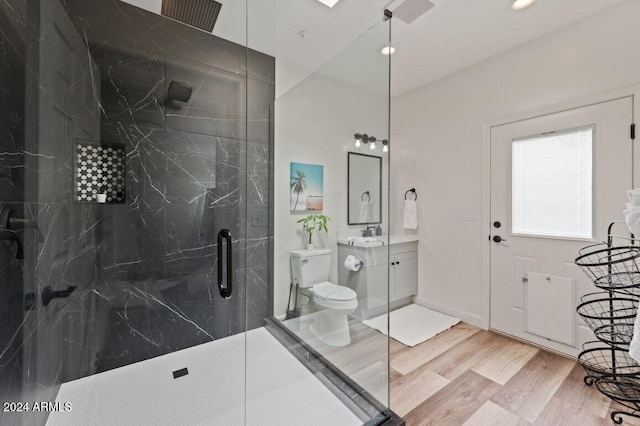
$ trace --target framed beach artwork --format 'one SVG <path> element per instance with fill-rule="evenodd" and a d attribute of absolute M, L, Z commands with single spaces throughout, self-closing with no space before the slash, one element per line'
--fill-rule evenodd
<path fill-rule="evenodd" d="M 298 212 L 323 211 L 323 166 L 319 165 L 291 162 L 290 165 L 290 212 Z"/>

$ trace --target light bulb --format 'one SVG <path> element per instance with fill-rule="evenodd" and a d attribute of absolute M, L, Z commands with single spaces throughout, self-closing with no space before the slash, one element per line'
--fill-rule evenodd
<path fill-rule="evenodd" d="M 513 2 L 512 0 L 511 8 L 515 10 L 522 10 L 532 5 L 535 1 L 536 0 L 514 0 Z"/>
<path fill-rule="evenodd" d="M 391 46 L 386 46 L 381 49 L 381 54 L 385 56 L 389 56 L 394 54 L 396 51 L 395 47 Z"/>
<path fill-rule="evenodd" d="M 375 150 L 376 146 L 375 147 L 375 142 L 371 142 L 370 149 L 371 150 Z"/>
<path fill-rule="evenodd" d="M 384 145 L 383 148 L 383 152 L 385 152 L 385 153 L 389 151 L 388 145 Z"/>
<path fill-rule="evenodd" d="M 355 147 L 358 148 L 361 146 L 362 137 L 364 137 L 359 133 L 355 133 L 354 135 L 355 143 Z"/>

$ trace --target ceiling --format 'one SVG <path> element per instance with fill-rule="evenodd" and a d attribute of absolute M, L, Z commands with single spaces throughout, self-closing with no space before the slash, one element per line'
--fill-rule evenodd
<path fill-rule="evenodd" d="M 623 2 L 637 0 L 538 0 L 530 8 L 516 12 L 509 8 L 510 0 L 431 0 L 436 6 L 427 13 L 409 25 L 397 20 L 393 22 L 393 43 L 397 50 L 393 57 L 393 93 L 397 95 L 418 87 L 539 37 Z"/>
<path fill-rule="evenodd" d="M 397 19 L 392 19 L 392 44 L 398 49 L 392 58 L 392 94 L 396 96 L 537 38 L 623 2 L 636 0 L 539 0 L 530 8 L 516 12 L 509 8 L 509 0 L 431 0 L 436 6 L 409 25 Z M 380 63 L 376 56 L 384 43 L 384 32 L 380 29 L 384 7 L 395 8 L 402 0 L 342 0 L 331 9 L 315 0 L 219 0 L 223 5 L 213 34 L 243 44 L 247 42 L 250 47 L 276 57 L 278 61 L 303 71 L 298 73 L 299 78 L 315 70 L 347 47 L 362 34 L 377 24 L 380 35 L 362 37 L 352 50 L 360 57 L 367 57 L 366 50 L 371 49 L 371 63 Z M 356 76 L 365 68 L 364 67 L 329 66 L 332 76 L 354 85 L 364 80 Z M 156 13 L 160 12 L 161 0 L 123 0 Z M 300 37 L 300 31 L 306 31 L 306 37 Z M 359 59 L 359 64 L 367 63 L 366 59 Z M 244 16 L 248 7 L 247 21 Z"/>

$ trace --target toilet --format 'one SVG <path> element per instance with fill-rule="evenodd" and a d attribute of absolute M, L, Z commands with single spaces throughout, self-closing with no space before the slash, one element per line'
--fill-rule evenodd
<path fill-rule="evenodd" d="M 311 331 L 323 342 L 331 346 L 340 347 L 348 345 L 351 341 L 347 316 L 355 311 L 358 304 L 356 292 L 350 288 L 328 282 L 330 273 L 331 259 L 331 249 L 316 249 L 314 250 L 295 250 L 291 252 L 291 261 L 293 282 L 301 289 L 309 289 L 314 305 L 317 309 Z"/>

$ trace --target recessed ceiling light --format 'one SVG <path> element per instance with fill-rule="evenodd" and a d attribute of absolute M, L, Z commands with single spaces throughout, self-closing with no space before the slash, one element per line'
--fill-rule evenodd
<path fill-rule="evenodd" d="M 386 56 L 393 55 L 396 51 L 395 47 L 391 46 L 386 46 L 381 49 L 381 54 Z"/>
<path fill-rule="evenodd" d="M 331 8 L 340 0 L 317 0 L 329 7 Z"/>
<path fill-rule="evenodd" d="M 526 8 L 532 5 L 535 1 L 536 0 L 512 0 L 511 7 L 514 10 L 521 10 Z"/>

